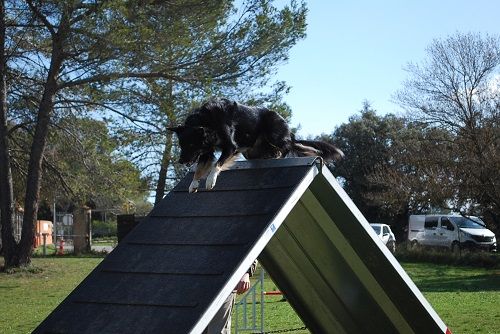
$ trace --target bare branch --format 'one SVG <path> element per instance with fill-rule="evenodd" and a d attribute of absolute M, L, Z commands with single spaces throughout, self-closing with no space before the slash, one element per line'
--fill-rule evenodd
<path fill-rule="evenodd" d="M 113 80 L 119 79 L 136 78 L 148 79 L 149 78 L 160 78 L 172 80 L 180 82 L 190 82 L 191 79 L 180 77 L 162 72 L 149 72 L 145 73 L 125 72 L 113 72 L 115 73 L 99 74 L 93 76 L 78 80 L 74 80 L 63 83 L 58 86 L 59 91 L 61 89 L 93 83 L 102 82 L 107 82 Z"/>
<path fill-rule="evenodd" d="M 38 19 L 42 22 L 44 26 L 48 29 L 52 36 L 56 36 L 56 31 L 54 25 L 51 24 L 47 18 L 34 4 L 32 0 L 26 0 L 26 2 L 32 11 Z"/>

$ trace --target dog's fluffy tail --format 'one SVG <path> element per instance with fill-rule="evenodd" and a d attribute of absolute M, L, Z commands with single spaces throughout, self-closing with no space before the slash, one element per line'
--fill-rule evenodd
<path fill-rule="evenodd" d="M 340 149 L 333 145 L 322 141 L 308 140 L 297 140 L 293 138 L 292 150 L 292 154 L 298 156 L 318 156 L 322 157 L 326 161 L 333 161 L 340 160 L 344 157 L 344 153 Z"/>

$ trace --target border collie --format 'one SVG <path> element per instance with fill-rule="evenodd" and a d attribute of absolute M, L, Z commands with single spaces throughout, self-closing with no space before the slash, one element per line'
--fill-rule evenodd
<path fill-rule="evenodd" d="M 188 191 L 192 193 L 198 190 L 200 180 L 206 176 L 206 189 L 210 190 L 215 186 L 218 175 L 235 161 L 240 153 L 247 159 L 261 159 L 280 158 L 296 156 L 321 156 L 326 162 L 341 159 L 344 155 L 342 151 L 333 145 L 321 141 L 297 140 L 291 132 L 285 120 L 277 113 L 266 108 L 246 106 L 230 100 L 221 98 L 222 99 L 211 99 L 192 111 L 187 117 L 183 126 L 167 128 L 177 134 L 181 150 L 179 163 L 189 165 L 197 162 L 197 166 Z M 214 165 L 216 151 L 220 151 L 220 156 Z"/>

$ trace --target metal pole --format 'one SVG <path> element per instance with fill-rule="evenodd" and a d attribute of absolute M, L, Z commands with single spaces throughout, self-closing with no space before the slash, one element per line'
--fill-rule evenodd
<path fill-rule="evenodd" d="M 260 279 L 261 289 L 261 324 L 260 329 L 261 333 L 264 333 L 264 274 L 265 272 L 262 266 L 261 267 Z"/>
<path fill-rule="evenodd" d="M 54 197 L 53 208 L 53 241 L 54 245 L 57 245 L 57 228 L 56 205 L 56 201 Z"/>
<path fill-rule="evenodd" d="M 46 243 L 47 233 L 42 233 L 43 239 L 43 255 L 45 258 L 46 254 Z"/>
<path fill-rule="evenodd" d="M 246 296 L 242 299 L 244 300 L 243 307 L 243 327 L 246 328 L 247 328 L 247 301 L 246 299 L 247 295 L 244 295 Z"/>
<path fill-rule="evenodd" d="M 239 307 L 239 303 L 237 303 L 236 306 L 235 319 L 236 317 L 235 326 L 235 333 L 238 334 L 238 327 L 239 329 L 238 319 L 239 311 L 238 313 Z"/>

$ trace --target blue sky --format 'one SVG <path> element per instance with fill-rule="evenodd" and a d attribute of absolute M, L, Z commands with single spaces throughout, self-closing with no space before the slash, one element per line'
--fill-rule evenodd
<path fill-rule="evenodd" d="M 425 58 L 425 48 L 436 38 L 444 38 L 457 32 L 479 32 L 494 35 L 500 35 L 500 1 L 496 0 L 398 0 L 371 1 L 367 0 L 352 1 L 344 0 L 312 0 L 307 2 L 309 10 L 308 19 L 307 37 L 296 44 L 291 51 L 289 61 L 280 67 L 276 79 L 286 81 L 293 89 L 284 99 L 292 108 L 292 126 L 301 125 L 300 135 L 305 136 L 332 132 L 335 127 L 348 121 L 349 117 L 359 111 L 364 100 L 368 100 L 380 114 L 403 112 L 398 106 L 390 101 L 393 94 L 399 89 L 407 74 L 403 69 L 408 62 L 419 62 Z"/>

